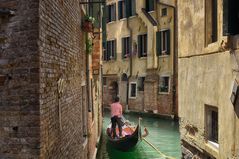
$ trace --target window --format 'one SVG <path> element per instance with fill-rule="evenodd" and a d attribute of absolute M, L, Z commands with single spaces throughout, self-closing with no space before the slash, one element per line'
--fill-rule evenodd
<path fill-rule="evenodd" d="M 129 56 L 131 53 L 131 47 L 130 42 L 131 44 L 130 40 L 130 37 L 125 37 L 127 38 L 122 38 L 122 59 L 129 57 Z"/>
<path fill-rule="evenodd" d="M 131 99 L 132 98 L 136 98 L 137 94 L 137 84 L 135 82 L 131 82 L 130 85 L 129 94 Z"/>
<path fill-rule="evenodd" d="M 146 11 L 149 12 L 154 10 L 154 0 L 145 0 L 146 4 L 145 3 L 146 9 Z"/>
<path fill-rule="evenodd" d="M 147 57 L 147 34 L 143 34 L 145 35 L 139 35 L 138 38 L 138 54 L 139 58 L 142 57 Z"/>
<path fill-rule="evenodd" d="M 156 47 L 157 51 L 157 55 L 160 56 L 165 55 L 169 55 L 170 53 L 170 30 L 163 30 L 165 31 L 160 31 L 156 33 L 156 39 L 157 45 Z"/>
<path fill-rule="evenodd" d="M 206 46 L 211 43 L 213 43 L 217 41 L 217 0 L 206 0 L 205 3 L 206 3 L 205 6 L 206 7 L 205 12 L 205 16 L 206 20 L 205 25 L 206 23 L 205 29 L 206 33 L 205 36 L 205 42 Z"/>
<path fill-rule="evenodd" d="M 230 35 L 234 35 L 239 34 L 239 1 L 237 0 L 223 0 L 223 35 L 227 36 Z"/>
<path fill-rule="evenodd" d="M 136 5 L 135 0 L 121 0 L 123 1 L 119 1 L 118 4 L 118 10 L 119 14 L 118 15 L 119 19 L 121 19 L 132 16 L 136 14 Z"/>
<path fill-rule="evenodd" d="M 112 41 L 107 41 L 107 51 L 106 49 L 107 54 L 106 57 L 107 55 L 106 59 L 109 60 L 115 60 L 116 58 L 116 40 L 110 40 Z"/>
<path fill-rule="evenodd" d="M 214 146 L 218 147 L 217 142 L 218 144 L 218 109 L 217 107 L 207 106 L 206 104 L 206 114 L 205 112 L 206 116 L 205 115 L 206 119 L 206 129 L 205 127 L 206 131 L 207 140 L 211 142 L 208 143 L 212 143 Z"/>
<path fill-rule="evenodd" d="M 139 77 L 138 80 L 137 85 L 138 83 L 138 91 L 144 91 L 144 85 L 145 77 Z"/>
<path fill-rule="evenodd" d="M 167 8 L 163 8 L 161 12 L 161 16 L 167 16 Z"/>
<path fill-rule="evenodd" d="M 103 60 L 106 61 L 108 60 L 107 51 L 107 44 L 106 46 L 107 42 L 103 42 Z"/>
<path fill-rule="evenodd" d="M 112 5 L 108 5 L 106 10 L 107 14 L 107 22 L 111 22 L 116 20 L 116 4 L 110 4 Z"/>
<path fill-rule="evenodd" d="M 107 78 L 105 77 L 103 77 L 103 86 L 107 86 Z"/>
<path fill-rule="evenodd" d="M 170 77 L 168 76 L 161 76 L 159 80 L 159 92 L 162 93 L 169 93 Z"/>
<path fill-rule="evenodd" d="M 119 20 L 125 18 L 126 18 L 126 10 L 125 1 L 123 0 L 121 1 L 119 1 L 118 4 L 118 18 Z"/>

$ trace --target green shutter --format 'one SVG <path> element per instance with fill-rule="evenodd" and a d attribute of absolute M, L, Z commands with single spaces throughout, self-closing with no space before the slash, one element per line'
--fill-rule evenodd
<path fill-rule="evenodd" d="M 114 55 L 115 53 L 114 57 L 115 61 L 117 58 L 117 43 L 116 42 L 118 41 L 114 40 Z"/>
<path fill-rule="evenodd" d="M 131 0 L 125 0 L 126 14 L 126 16 L 127 18 L 131 16 Z"/>
<path fill-rule="evenodd" d="M 147 12 L 155 10 L 154 9 L 154 0 L 146 0 L 146 4 L 145 7 L 146 5 L 146 10 Z"/>
<path fill-rule="evenodd" d="M 106 48 L 106 60 L 108 61 L 110 58 L 110 41 L 107 41 L 106 46 L 107 50 Z"/>
<path fill-rule="evenodd" d="M 124 55 L 125 47 L 124 43 L 124 39 L 123 37 L 121 41 L 122 41 L 121 47 L 123 48 L 121 48 L 122 52 L 122 59 L 124 59 Z"/>
<path fill-rule="evenodd" d="M 116 19 L 116 4 L 114 4 L 112 5 L 113 9 L 112 8 L 113 12 L 113 16 L 112 21 L 115 21 Z"/>
<path fill-rule="evenodd" d="M 167 54 L 170 55 L 170 45 L 171 47 L 170 43 L 171 39 L 170 41 L 170 30 L 168 30 L 166 31 L 167 39 Z"/>
<path fill-rule="evenodd" d="M 162 49 L 161 44 L 161 33 L 159 30 L 156 34 L 156 48 L 157 56 L 160 56 L 162 54 L 162 50 L 161 47 Z"/>
<path fill-rule="evenodd" d="M 142 45 L 141 37 L 142 36 L 138 35 L 138 57 L 140 58 L 141 57 Z"/>
<path fill-rule="evenodd" d="M 122 19 L 122 1 L 119 1 L 118 4 L 118 18 L 119 20 Z"/>
<path fill-rule="evenodd" d="M 106 21 L 107 24 L 110 20 L 109 15 L 109 8 L 111 8 L 107 5 L 108 6 L 105 6 L 104 10 L 105 8 L 105 15 L 104 13 Z"/>
<path fill-rule="evenodd" d="M 131 0 L 131 16 L 135 15 L 136 13 L 136 4 L 135 0 Z"/>
<path fill-rule="evenodd" d="M 237 0 L 223 0 L 223 35 L 227 36 L 230 35 L 234 35 L 239 34 L 239 15 L 238 17 L 239 11 L 239 1 Z"/>

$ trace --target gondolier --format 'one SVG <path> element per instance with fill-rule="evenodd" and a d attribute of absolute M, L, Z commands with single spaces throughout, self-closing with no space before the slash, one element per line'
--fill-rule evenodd
<path fill-rule="evenodd" d="M 121 119 L 122 115 L 122 106 L 119 102 L 119 97 L 117 96 L 114 97 L 114 101 L 111 105 L 111 121 L 112 125 L 111 130 L 112 130 L 111 135 L 113 132 L 113 139 L 117 137 L 118 137 L 116 133 L 116 124 L 118 125 L 119 133 L 120 134 L 118 134 L 121 139 L 122 135 L 122 129 L 123 123 Z"/>

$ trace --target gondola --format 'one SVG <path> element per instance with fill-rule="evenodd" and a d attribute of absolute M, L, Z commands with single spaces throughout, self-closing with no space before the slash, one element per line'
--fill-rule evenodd
<path fill-rule="evenodd" d="M 108 127 L 106 131 L 109 143 L 116 149 L 122 151 L 128 151 L 135 147 L 141 140 L 142 136 L 141 131 L 140 119 L 139 118 L 139 122 L 137 126 L 135 127 L 128 124 L 124 124 L 124 126 L 122 128 L 123 132 L 126 132 L 126 134 L 124 134 L 122 138 L 118 138 L 114 139 L 111 137 L 110 128 L 111 126 Z"/>

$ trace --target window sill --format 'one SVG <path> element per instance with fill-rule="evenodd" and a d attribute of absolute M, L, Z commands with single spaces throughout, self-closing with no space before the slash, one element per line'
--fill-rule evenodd
<path fill-rule="evenodd" d="M 129 97 L 129 99 L 136 99 L 136 97 Z"/>
<path fill-rule="evenodd" d="M 146 60 L 147 59 L 147 55 L 146 57 L 139 57 L 140 60 Z"/>
<path fill-rule="evenodd" d="M 116 22 L 117 21 L 110 21 L 112 22 L 108 22 L 107 25 L 110 24 L 112 24 Z"/>
<path fill-rule="evenodd" d="M 124 21 L 128 19 L 126 18 L 121 18 L 123 19 L 119 19 L 119 21 Z"/>
<path fill-rule="evenodd" d="M 111 62 L 115 62 L 118 61 L 114 59 L 114 60 L 103 61 L 103 63 Z"/>
<path fill-rule="evenodd" d="M 146 11 L 150 14 L 155 12 L 155 10 L 154 10 L 150 11 Z"/>
<path fill-rule="evenodd" d="M 127 58 L 123 58 L 122 61 L 128 61 L 129 60 L 128 56 Z"/>
<path fill-rule="evenodd" d="M 129 19 L 133 19 L 137 17 L 136 15 L 132 15 L 134 16 L 130 16 Z"/>
<path fill-rule="evenodd" d="M 158 92 L 159 95 L 169 95 L 171 93 L 169 92 Z"/>
<path fill-rule="evenodd" d="M 168 55 L 163 55 L 157 56 L 160 58 L 166 58 L 170 56 L 171 55 L 166 54 Z"/>
<path fill-rule="evenodd" d="M 209 153 L 213 155 L 213 157 L 218 158 L 219 156 L 219 144 L 215 143 L 211 141 L 207 141 L 206 146 L 205 144 L 206 151 L 211 152 Z"/>
<path fill-rule="evenodd" d="M 209 140 L 207 144 L 216 149 L 219 149 L 219 144 Z"/>
<path fill-rule="evenodd" d="M 205 45 L 204 51 L 205 55 L 207 53 L 219 52 L 219 42 L 217 41 L 218 42 L 211 43 L 206 46 Z"/>

